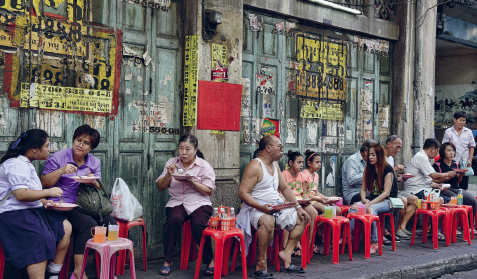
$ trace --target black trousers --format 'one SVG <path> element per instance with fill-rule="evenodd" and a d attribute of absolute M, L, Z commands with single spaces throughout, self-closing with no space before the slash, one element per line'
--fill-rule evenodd
<path fill-rule="evenodd" d="M 117 225 L 116 221 L 111 215 L 103 216 L 103 222 L 99 222 L 99 218 L 93 218 L 92 216 L 85 214 L 81 212 L 76 208 L 69 211 L 63 211 L 62 214 L 66 216 L 67 220 L 71 223 L 73 232 L 76 233 L 76 237 L 74 240 L 74 246 L 73 250 L 74 254 L 83 254 L 85 249 L 86 242 L 92 237 L 91 232 L 92 227 L 105 225 L 106 227 L 109 225 Z"/>
<path fill-rule="evenodd" d="M 183 205 L 173 207 L 166 207 L 166 216 L 167 218 L 163 228 L 163 243 L 164 247 L 165 261 L 172 262 L 174 261 L 174 251 L 175 243 L 180 240 L 182 228 L 185 221 L 189 220 L 191 224 L 192 235 L 199 246 L 203 231 L 207 228 L 207 224 L 212 214 L 212 207 L 208 205 L 201 206 L 189 215 L 187 213 Z M 209 265 L 213 258 L 213 254 L 211 242 L 211 237 L 206 237 L 203 249 L 202 263 Z"/>

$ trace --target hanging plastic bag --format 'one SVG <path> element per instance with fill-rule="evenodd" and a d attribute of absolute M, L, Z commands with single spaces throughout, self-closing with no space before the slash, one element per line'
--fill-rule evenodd
<path fill-rule="evenodd" d="M 472 166 L 470 167 L 467 166 L 468 161 L 464 160 L 460 162 L 460 167 L 461 169 L 465 169 L 469 171 L 465 172 L 465 176 L 474 176 L 474 172 Z"/>
<path fill-rule="evenodd" d="M 113 211 L 111 214 L 114 218 L 125 221 L 131 221 L 134 219 L 139 218 L 143 216 L 143 208 L 136 198 L 132 194 L 129 189 L 127 185 L 121 178 L 117 178 L 114 184 L 111 195 L 111 201 L 113 205 Z"/>

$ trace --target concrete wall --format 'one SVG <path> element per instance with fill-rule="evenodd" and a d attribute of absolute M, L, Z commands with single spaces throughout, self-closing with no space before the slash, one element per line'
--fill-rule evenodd
<path fill-rule="evenodd" d="M 188 23 L 187 35 L 200 34 L 200 40 L 198 54 L 199 58 L 198 67 L 198 79 L 203 80 L 210 81 L 211 77 L 211 61 L 212 43 L 226 45 L 228 50 L 227 58 L 228 76 L 229 76 L 228 83 L 238 84 L 242 84 L 242 55 L 243 21 L 243 2 L 239 0 L 208 0 L 204 1 L 200 0 L 191 0 L 186 3 L 190 6 L 191 10 L 188 9 L 186 20 Z M 199 138 L 199 147 L 204 154 L 206 160 L 211 164 L 215 171 L 216 175 L 216 183 L 217 189 L 211 198 L 214 206 L 222 205 L 231 206 L 239 206 L 238 199 L 239 172 L 240 132 L 225 131 L 225 134 L 211 134 L 209 130 L 197 130 L 195 126 L 190 132 Z M 222 13 L 223 17 L 222 24 L 218 25 L 217 34 L 209 41 L 204 41 L 202 35 L 202 10 L 211 9 Z M 202 6 L 203 1 L 205 5 L 204 9 Z M 233 56 L 233 60 L 229 58 Z"/>
<path fill-rule="evenodd" d="M 477 80 L 477 54 L 472 55 L 463 55 L 441 56 L 436 56 L 436 86 L 445 85 L 450 85 L 471 84 L 471 82 Z"/>

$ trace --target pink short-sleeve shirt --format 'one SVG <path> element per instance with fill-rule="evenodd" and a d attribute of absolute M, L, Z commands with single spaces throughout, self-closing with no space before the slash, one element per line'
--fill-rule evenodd
<path fill-rule="evenodd" d="M 198 208 L 205 205 L 212 205 L 209 197 L 202 194 L 188 183 L 171 178 L 169 185 L 168 191 L 171 197 L 165 207 L 173 207 L 183 205 L 187 213 L 190 214 Z M 215 191 L 215 172 L 208 162 L 196 156 L 195 161 L 186 169 L 185 169 L 179 156 L 169 159 L 164 167 L 163 173 L 157 178 L 156 182 L 167 174 L 167 169 L 166 167 L 174 163 L 180 168 L 184 170 L 187 175 L 196 177 L 195 181 L 205 185 Z M 176 168 L 174 174 L 179 175 Z"/>
<path fill-rule="evenodd" d="M 304 182 L 308 183 L 307 191 L 307 195 L 308 194 L 315 196 L 319 191 L 318 186 L 319 188 L 319 176 L 316 172 L 310 173 L 311 172 L 305 169 L 301 172 L 304 178 Z"/>
<path fill-rule="evenodd" d="M 294 192 L 295 196 L 301 196 L 301 195 L 303 192 L 303 185 L 302 185 L 304 180 L 303 176 L 301 172 L 299 172 L 296 178 L 293 178 L 289 172 L 289 170 L 286 170 L 282 172 L 282 173 L 286 182 Z"/>

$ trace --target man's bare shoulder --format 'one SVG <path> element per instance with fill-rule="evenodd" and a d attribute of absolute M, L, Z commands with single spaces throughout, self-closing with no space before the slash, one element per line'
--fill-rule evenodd
<path fill-rule="evenodd" d="M 259 172 L 261 169 L 261 165 L 259 161 L 257 160 L 252 160 L 248 165 L 245 170 L 250 172 L 255 173 Z"/>

